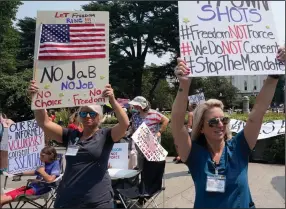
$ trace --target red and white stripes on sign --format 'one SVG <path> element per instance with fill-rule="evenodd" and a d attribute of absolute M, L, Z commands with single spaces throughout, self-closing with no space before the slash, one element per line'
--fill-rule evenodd
<path fill-rule="evenodd" d="M 40 44 L 39 55 L 39 60 L 56 60 L 79 59 L 106 58 L 106 41 L 105 28 L 105 24 L 69 24 L 69 34 L 63 34 L 69 36 L 69 42 L 60 43 L 58 42 L 45 42 Z"/>

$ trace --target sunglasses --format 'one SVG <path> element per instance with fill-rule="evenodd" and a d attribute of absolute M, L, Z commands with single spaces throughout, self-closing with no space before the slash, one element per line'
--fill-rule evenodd
<path fill-rule="evenodd" d="M 208 121 L 209 128 L 210 127 L 214 127 L 218 125 L 220 121 L 221 122 L 222 122 L 223 125 L 227 125 L 230 121 L 230 118 L 228 117 L 223 117 L 221 118 L 213 118 Z"/>
<path fill-rule="evenodd" d="M 97 113 L 93 111 L 92 112 L 88 112 L 82 111 L 83 112 L 79 112 L 79 116 L 82 118 L 86 118 L 88 114 L 90 114 L 88 115 L 92 118 L 95 118 L 97 115 Z"/>

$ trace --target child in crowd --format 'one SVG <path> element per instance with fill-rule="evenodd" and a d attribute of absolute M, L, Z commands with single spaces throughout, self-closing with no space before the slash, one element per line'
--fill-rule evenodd
<path fill-rule="evenodd" d="M 36 179 L 30 180 L 30 182 L 28 186 L 23 186 L 19 188 L 13 190 L 2 195 L 1 196 L 0 209 L 3 205 L 11 202 L 21 195 L 40 195 L 49 192 L 51 189 L 48 184 L 42 182 L 44 181 L 48 183 L 50 183 L 54 181 L 60 174 L 60 165 L 58 160 L 57 159 L 57 153 L 54 147 L 44 147 L 41 151 L 40 155 L 40 159 L 43 164 L 43 165 L 38 168 L 37 170 L 33 171 L 29 171 L 18 174 L 16 174 L 20 176 L 23 175 L 37 175 Z"/>

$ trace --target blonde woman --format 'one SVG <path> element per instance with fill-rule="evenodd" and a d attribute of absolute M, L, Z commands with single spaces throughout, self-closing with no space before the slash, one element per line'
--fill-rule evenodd
<path fill-rule="evenodd" d="M 224 115 L 222 102 L 215 99 L 211 99 L 198 106 L 194 112 L 191 137 L 184 125 L 184 119 L 189 89 L 192 80 L 186 77 L 190 72 L 186 65 L 182 59 L 178 59 L 178 64 L 175 71 L 180 83 L 178 92 L 173 107 L 171 117 L 171 122 L 172 133 L 174 137 L 175 145 L 183 162 L 188 166 L 194 182 L 196 194 L 194 208 L 248 208 L 255 207 L 250 192 L 247 173 L 248 167 L 248 158 L 251 151 L 254 147 L 256 143 L 262 123 L 263 117 L 273 97 L 279 76 L 277 75 L 269 75 L 264 84 L 259 94 L 256 98 L 256 102 L 243 130 L 233 137 L 229 129 L 229 123 L 230 119 Z M 280 52 L 280 56 L 284 56 Z"/>

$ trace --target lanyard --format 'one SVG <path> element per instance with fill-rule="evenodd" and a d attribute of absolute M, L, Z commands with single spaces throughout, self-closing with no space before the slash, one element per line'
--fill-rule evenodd
<path fill-rule="evenodd" d="M 225 166 L 225 170 L 227 173 L 228 163 L 228 159 L 227 148 L 227 144 L 225 141 L 225 145 L 223 153 L 224 151 L 224 155 L 226 155 Z M 215 170 L 215 175 L 219 175 L 218 172 L 218 168 L 216 162 L 212 160 L 212 163 L 212 165 Z M 210 152 L 210 154 L 211 160 L 212 158 L 212 156 Z"/>
<path fill-rule="evenodd" d="M 77 145 L 78 141 L 79 141 L 79 137 L 76 137 L 75 140 L 74 145 Z"/>

